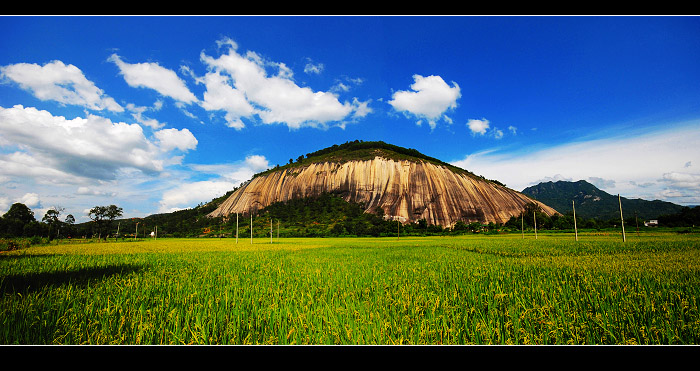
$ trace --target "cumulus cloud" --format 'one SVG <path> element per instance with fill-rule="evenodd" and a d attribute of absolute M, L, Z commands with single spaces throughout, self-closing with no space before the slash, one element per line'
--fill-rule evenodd
<path fill-rule="evenodd" d="M 205 110 L 212 111 L 221 110 L 227 113 L 225 117 L 228 126 L 237 129 L 242 129 L 246 126 L 241 119 L 243 117 L 250 117 L 255 113 L 255 109 L 247 100 L 243 91 L 236 89 L 230 85 L 230 78 L 216 72 L 206 74 L 200 81 L 205 85 L 206 89 L 201 105 Z"/>
<path fill-rule="evenodd" d="M 189 130 L 185 128 L 180 130 L 173 128 L 169 129 L 166 129 L 155 132 L 154 135 L 158 141 L 162 150 L 167 152 L 176 149 L 184 151 L 195 149 L 198 143 L 197 139 L 194 136 Z"/>
<path fill-rule="evenodd" d="M 108 59 L 108 61 L 115 63 L 129 86 L 134 87 L 140 87 L 153 89 L 162 95 L 184 103 L 195 103 L 197 99 L 192 92 L 188 89 L 183 80 L 179 78 L 175 72 L 163 67 L 156 63 L 136 63 L 132 64 L 125 62 L 116 54 L 112 54 Z"/>
<path fill-rule="evenodd" d="M 263 156 L 259 155 L 253 155 L 246 157 L 245 162 L 246 166 L 250 168 L 253 171 L 261 171 L 265 170 L 269 168 L 269 164 L 267 159 Z"/>
<path fill-rule="evenodd" d="M 496 127 L 491 127 L 491 122 L 483 117 L 482 119 L 469 119 L 466 125 L 474 137 L 475 136 L 485 136 L 492 137 L 498 140 L 504 138 L 504 132 L 500 129 Z M 518 129 L 513 126 L 509 126 L 508 129 L 511 134 L 515 135 Z"/>
<path fill-rule="evenodd" d="M 0 74 L 3 78 L 17 83 L 20 87 L 33 93 L 35 97 L 43 101 L 51 100 L 64 104 L 80 106 L 93 110 L 107 110 L 120 113 L 124 110 L 114 99 L 108 96 L 92 82 L 87 79 L 80 69 L 73 65 L 67 65 L 60 61 L 53 61 L 41 66 L 37 64 L 21 63 L 0 67 Z"/>
<path fill-rule="evenodd" d="M 23 152 L 14 152 L 7 154 L 0 154 L 0 173 L 2 177 L 14 180 L 19 178 L 26 179 L 32 179 L 39 183 L 46 184 L 76 184 L 88 181 L 87 177 L 72 174 L 66 170 L 60 169 L 51 157 L 40 154 L 34 154 L 30 155 Z"/>
<path fill-rule="evenodd" d="M 395 110 L 415 116 L 420 120 L 423 119 L 427 120 L 431 128 L 435 128 L 438 120 L 450 109 L 456 108 L 458 100 L 461 96 L 460 87 L 453 81 L 452 86 L 448 85 L 441 77 L 432 75 L 425 77 L 417 74 L 413 76 L 414 82 L 410 87 L 411 91 L 397 91 L 392 95 L 392 99 L 388 102 Z"/>
<path fill-rule="evenodd" d="M 30 208 L 36 208 L 41 206 L 40 196 L 36 193 L 26 193 L 17 201 L 25 205 Z"/>
<path fill-rule="evenodd" d="M 200 58 L 210 71 L 203 77 L 197 80 L 205 85 L 207 89 L 202 107 L 208 110 L 225 110 L 228 125 L 239 129 L 246 127 L 241 118 L 253 119 L 255 115 L 265 124 L 284 124 L 293 129 L 297 129 L 303 126 L 320 127 L 326 128 L 328 124 L 341 122 L 355 112 L 359 105 L 347 102 L 341 103 L 337 95 L 331 92 L 315 91 L 307 87 L 300 87 L 292 79 L 292 71 L 282 63 L 270 61 L 253 52 L 249 51 L 243 55 L 237 52 L 237 44 L 228 38 L 218 42 L 220 47 L 226 47 L 228 52 L 217 57 L 211 57 L 202 52 Z"/>
<path fill-rule="evenodd" d="M 34 177 L 37 181 L 62 182 L 70 184 L 80 183 L 87 179 L 98 179 L 107 180 L 114 179 L 119 169 L 133 168 L 149 175 L 162 171 L 172 149 L 188 150 L 196 147 L 196 140 L 188 130 L 167 129 L 155 133 L 155 140 L 147 139 L 140 125 L 121 122 L 113 122 L 106 118 L 90 115 L 84 118 L 67 119 L 36 108 L 17 105 L 11 108 L 0 107 L 0 133 L 2 146 L 13 152 L 0 156 L 0 176 L 17 176 Z"/>
<path fill-rule="evenodd" d="M 487 131 L 489 129 L 490 125 L 489 121 L 485 119 L 469 119 L 467 123 L 468 128 L 469 128 L 472 133 L 473 134 L 484 135 Z"/>

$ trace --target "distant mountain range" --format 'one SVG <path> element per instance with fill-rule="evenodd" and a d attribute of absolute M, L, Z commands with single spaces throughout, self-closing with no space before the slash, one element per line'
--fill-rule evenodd
<path fill-rule="evenodd" d="M 548 182 L 543 182 L 525 189 L 521 192 L 553 208 L 563 214 L 572 213 L 572 201 L 575 202 L 576 217 L 591 218 L 602 220 L 607 220 L 620 217 L 618 197 L 601 190 L 590 183 L 583 180 L 573 182 L 566 181 Z M 635 211 L 638 219 L 656 219 L 661 215 L 674 214 L 680 212 L 683 206 L 659 200 L 650 201 L 641 199 L 630 199 L 621 197 L 622 208 L 625 221 L 635 217 Z"/>

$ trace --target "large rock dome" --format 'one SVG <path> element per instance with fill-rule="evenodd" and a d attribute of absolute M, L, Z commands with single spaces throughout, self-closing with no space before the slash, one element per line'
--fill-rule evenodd
<path fill-rule="evenodd" d="M 360 142 L 356 141 L 314 152 L 296 162 L 258 174 L 234 192 L 216 209 L 208 215 L 214 217 L 253 213 L 275 202 L 283 202 L 291 199 L 317 196 L 325 192 L 338 194 L 347 201 L 363 204 L 366 212 L 375 212 L 381 207 L 385 218 L 409 222 L 425 219 L 428 223 L 451 227 L 457 222 L 505 223 L 513 216 L 519 216 L 528 204 L 535 203 L 548 215 L 557 214 L 555 210 L 497 182 L 485 179 L 464 170 L 423 155 L 414 150 L 399 147 L 380 142 Z"/>

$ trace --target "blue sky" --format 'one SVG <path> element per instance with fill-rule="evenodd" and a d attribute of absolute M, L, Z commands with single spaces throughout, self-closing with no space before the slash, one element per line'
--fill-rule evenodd
<path fill-rule="evenodd" d="M 39 220 L 50 207 L 62 207 L 82 222 L 92 206 L 115 204 L 123 208 L 125 217 L 139 217 L 191 207 L 223 194 L 260 171 L 321 148 L 354 140 L 379 140 L 414 149 L 520 190 L 541 181 L 584 179 L 613 194 L 631 198 L 660 199 L 684 205 L 700 205 L 700 17 L 558 17 L 420 17 L 392 16 L 194 17 L 20 16 L 0 18 L 0 169 L 0 213 L 17 201 L 30 206 Z"/>

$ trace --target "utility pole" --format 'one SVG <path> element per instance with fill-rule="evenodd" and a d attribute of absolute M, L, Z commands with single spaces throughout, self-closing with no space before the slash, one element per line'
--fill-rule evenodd
<path fill-rule="evenodd" d="M 119 241 L 118 240 L 119 233 L 120 227 L 120 221 L 118 224 L 118 228 L 117 233 L 115 237 L 115 242 Z"/>
<path fill-rule="evenodd" d="M 522 239 L 524 239 L 524 211 L 521 215 L 521 229 Z"/>
<path fill-rule="evenodd" d="M 572 201 L 573 214 L 574 220 L 575 236 L 575 240 L 578 241 L 577 228 L 576 221 L 575 208 L 575 204 L 573 200 Z"/>
<path fill-rule="evenodd" d="M 137 239 L 138 231 L 138 226 L 139 222 L 136 222 L 136 231 L 134 237 L 135 235 L 135 240 Z"/>
<path fill-rule="evenodd" d="M 251 216 L 250 233 L 250 242 L 252 245 L 253 241 L 253 216 L 251 212 Z"/>
<path fill-rule="evenodd" d="M 534 228 L 535 237 L 537 240 L 537 232 L 536 219 L 536 215 L 534 211 L 533 212 Z"/>
<path fill-rule="evenodd" d="M 635 221 L 636 225 L 637 237 L 639 237 L 639 229 L 637 216 L 637 212 L 635 209 Z"/>
<path fill-rule="evenodd" d="M 621 199 L 619 194 L 618 193 L 618 198 L 620 210 L 621 220 L 621 224 L 623 241 L 624 243 L 626 240 L 625 232 L 624 227 L 624 222 L 622 210 Z"/>
<path fill-rule="evenodd" d="M 272 245 L 273 241 L 273 234 L 272 221 L 270 217 L 270 242 Z"/>
<path fill-rule="evenodd" d="M 236 213 L 236 245 L 238 242 L 238 232 L 239 228 L 238 213 Z"/>
<path fill-rule="evenodd" d="M 280 222 L 278 218 L 278 222 L 277 235 L 277 240 L 279 243 L 279 228 Z"/>
<path fill-rule="evenodd" d="M 397 242 L 400 238 L 400 220 L 397 219 Z"/>

